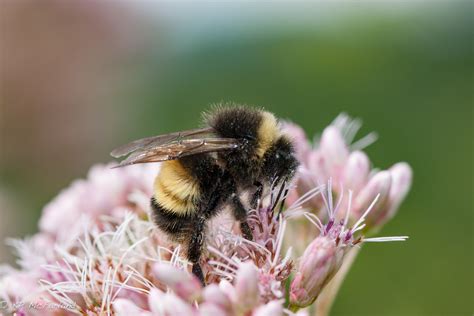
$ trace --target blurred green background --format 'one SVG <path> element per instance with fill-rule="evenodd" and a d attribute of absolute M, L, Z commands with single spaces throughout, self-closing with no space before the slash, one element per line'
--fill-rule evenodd
<path fill-rule="evenodd" d="M 309 135 L 319 132 L 342 111 L 365 120 L 361 134 L 375 130 L 381 137 L 367 151 L 376 167 L 386 168 L 398 161 L 407 161 L 414 169 L 414 186 L 398 214 L 379 235 L 410 235 L 407 243 L 367 244 L 351 270 L 334 305 L 333 315 L 468 315 L 473 313 L 473 155 L 473 42 L 472 3 L 466 2 L 392 1 L 291 3 L 252 4 L 245 2 L 221 3 L 107 2 L 25 1 L 1 1 L 0 20 L 1 61 L 0 164 L 0 237 L 34 234 L 42 206 L 74 179 L 85 176 L 90 165 L 111 160 L 107 154 L 115 146 L 135 138 L 195 127 L 200 121 L 200 113 L 214 103 L 228 101 L 262 106 L 303 126 Z M 1 261 L 13 261 L 8 249 L 1 245 Z"/>

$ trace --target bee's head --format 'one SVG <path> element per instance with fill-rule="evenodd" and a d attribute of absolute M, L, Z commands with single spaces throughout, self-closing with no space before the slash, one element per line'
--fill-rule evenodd
<path fill-rule="evenodd" d="M 271 183 L 276 179 L 286 179 L 290 180 L 294 175 L 299 164 L 294 155 L 294 150 L 290 140 L 284 136 L 280 136 L 270 149 L 264 154 L 261 172 L 261 176 Z"/>

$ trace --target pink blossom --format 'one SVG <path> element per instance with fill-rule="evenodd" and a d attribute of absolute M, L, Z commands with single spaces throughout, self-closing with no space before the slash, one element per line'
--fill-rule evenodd
<path fill-rule="evenodd" d="M 237 306 L 241 307 L 241 312 L 244 313 L 252 309 L 258 305 L 259 301 L 258 275 L 258 271 L 254 264 L 247 262 L 240 265 L 237 275 L 235 283 L 236 295 L 236 303 L 238 302 Z"/>
<path fill-rule="evenodd" d="M 216 284 L 211 284 L 206 286 L 204 290 L 203 297 L 206 303 L 207 302 L 210 306 L 214 306 L 223 312 L 228 314 L 232 313 L 232 298 L 226 292 L 222 290 L 220 286 Z M 223 284 L 225 281 L 220 282 Z"/>
<path fill-rule="evenodd" d="M 210 222 L 201 264 L 206 282 L 205 287 L 189 272 L 190 264 L 183 255 L 182 246 L 174 243 L 151 222 L 149 202 L 158 166 L 154 164 L 137 165 L 119 169 L 111 169 L 111 165 L 99 165 L 91 168 L 86 179 L 75 181 L 43 209 L 38 233 L 28 239 L 8 241 L 17 251 L 19 269 L 6 268 L 0 269 L 0 299 L 8 303 L 7 311 L 21 315 L 43 315 L 15 303 L 59 304 L 68 307 L 51 310 L 44 315 L 137 315 L 141 316 L 186 315 L 263 316 L 289 313 L 314 302 L 345 261 L 349 250 L 364 243 L 405 240 L 407 236 L 366 238 L 365 233 L 380 227 L 393 216 L 408 192 L 412 177 L 411 168 L 405 163 L 399 163 L 386 171 L 371 171 L 369 158 L 360 149 L 374 139 L 372 135 L 352 144 L 359 122 L 340 115 L 325 131 L 312 149 L 301 128 L 294 124 L 286 124 L 286 131 L 292 133 L 297 156 L 301 163 L 296 185 L 273 184 L 265 193 L 257 207 L 249 210 L 247 220 L 252 232 L 252 241 L 242 238 L 239 223 L 225 210 Z"/>
<path fill-rule="evenodd" d="M 300 260 L 300 264 L 294 279 L 291 284 L 290 295 L 290 300 L 293 305 L 304 307 L 310 305 L 316 299 L 323 288 L 331 279 L 341 266 L 346 249 L 340 247 L 330 238 L 326 236 L 316 237 L 308 247 Z"/>
<path fill-rule="evenodd" d="M 179 269 L 168 264 L 157 264 L 153 267 L 153 271 L 157 279 L 161 281 L 169 287 L 180 297 L 187 301 L 192 302 L 200 297 L 201 290 L 201 286 L 200 282 L 197 278 L 192 275 L 184 273 Z"/>
<path fill-rule="evenodd" d="M 130 201 L 131 193 L 138 192 L 150 197 L 154 177 L 158 170 L 156 164 L 152 164 L 119 169 L 111 169 L 112 164 L 107 165 L 96 165 L 89 171 L 87 180 L 76 180 L 45 207 L 39 224 L 41 232 L 47 233 L 61 240 L 68 240 L 76 238 L 82 231 L 81 216 L 91 221 L 98 221 L 101 216 L 110 215 L 121 217 L 128 211 L 134 210 L 143 214 L 146 210 L 134 208 L 134 201 Z"/>
<path fill-rule="evenodd" d="M 389 171 L 380 171 L 371 178 L 355 199 L 353 212 L 354 216 L 361 216 L 363 212 L 367 209 L 374 199 L 379 196 L 377 202 L 374 206 L 374 210 L 366 221 L 368 225 L 374 226 L 377 219 L 385 213 L 386 213 L 386 209 L 389 202 L 389 197 L 392 181 L 391 175 Z"/>
<path fill-rule="evenodd" d="M 411 183 L 411 170 L 408 164 L 404 163 L 395 164 L 389 171 L 377 172 L 371 169 L 371 164 L 369 158 L 361 149 L 375 141 L 376 137 L 373 133 L 366 136 L 356 142 L 352 143 L 356 133 L 361 125 L 360 121 L 353 119 L 342 113 L 334 122 L 325 129 L 319 141 L 315 142 L 312 149 L 305 149 L 305 154 L 301 156 L 301 164 L 296 179 L 294 189 L 289 193 L 287 204 L 289 206 L 313 187 L 331 180 L 334 185 L 333 189 L 336 196 L 341 194 L 341 188 L 352 191 L 354 195 L 354 203 L 351 214 L 349 214 L 349 221 L 353 222 L 367 207 L 377 194 L 381 194 L 373 212 L 367 220 L 368 229 L 378 230 L 384 224 L 394 215 L 409 190 Z M 307 141 L 301 135 L 302 131 L 292 124 L 285 125 L 285 132 L 291 135 L 296 134 L 293 138 L 295 148 L 307 148 Z M 315 196 L 311 199 L 306 201 L 304 206 L 320 216 L 324 216 L 324 202 L 320 196 Z M 342 204 L 347 205 L 347 195 Z"/>
<path fill-rule="evenodd" d="M 332 199 L 332 191 L 331 180 L 322 192 L 323 198 L 327 212 L 328 221 L 324 225 L 317 215 L 307 212 L 304 214 L 319 232 L 319 236 L 315 238 L 305 250 L 299 261 L 295 277 L 291 284 L 289 296 L 292 307 L 305 307 L 311 305 L 318 297 L 324 288 L 338 271 L 342 264 L 346 255 L 351 248 L 365 242 L 401 241 L 406 240 L 407 236 L 384 237 L 374 238 L 366 238 L 358 233 L 366 226 L 366 221 L 370 214 L 374 209 L 380 199 L 380 193 L 375 197 L 353 225 L 348 224 L 349 215 L 351 212 L 352 196 L 352 192 L 349 193 L 348 201 L 348 205 L 343 215 L 341 221 L 337 219 L 342 203 L 342 194 L 336 204 Z M 290 216 L 296 210 L 290 210 Z"/>
<path fill-rule="evenodd" d="M 119 316 L 127 316 L 131 315 L 142 316 L 151 316 L 152 314 L 151 312 L 143 310 L 130 300 L 121 298 L 116 300 L 115 300 L 113 304 L 113 309 L 116 313 Z"/>
<path fill-rule="evenodd" d="M 253 315 L 256 316 L 279 316 L 283 315 L 283 308 L 281 302 L 277 301 L 271 301 L 271 302 L 256 309 Z"/>
<path fill-rule="evenodd" d="M 190 316 L 198 314 L 191 304 L 187 302 L 173 293 L 164 293 L 156 289 L 152 289 L 149 296 L 149 301 L 150 309 L 153 315 L 173 316 L 176 315 L 188 315 Z"/>
<path fill-rule="evenodd" d="M 365 153 L 361 151 L 355 151 L 350 154 L 348 159 L 347 164 L 344 170 L 343 179 L 344 186 L 353 190 L 357 194 L 363 187 L 367 182 L 369 178 L 370 168 L 370 163 L 369 159 Z"/>

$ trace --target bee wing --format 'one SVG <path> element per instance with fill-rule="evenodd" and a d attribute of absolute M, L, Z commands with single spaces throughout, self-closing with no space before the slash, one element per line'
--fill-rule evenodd
<path fill-rule="evenodd" d="M 200 137 L 202 138 L 206 136 L 213 135 L 213 130 L 210 126 L 205 128 L 195 129 L 161 135 L 143 138 L 131 142 L 121 146 L 115 149 L 110 153 L 112 157 L 117 158 L 124 156 L 139 150 L 144 151 L 166 144 L 179 141 L 191 137 L 195 138 Z"/>
<path fill-rule="evenodd" d="M 216 138 L 207 138 L 187 139 L 177 140 L 154 147 L 147 146 L 147 149 L 140 148 L 135 151 L 127 158 L 114 168 L 135 164 L 142 163 L 157 162 L 176 159 L 196 154 L 214 152 L 238 148 L 240 144 L 238 140 L 231 138 Z"/>

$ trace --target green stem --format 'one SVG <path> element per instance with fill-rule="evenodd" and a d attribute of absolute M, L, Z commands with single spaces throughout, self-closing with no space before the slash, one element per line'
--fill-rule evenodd
<path fill-rule="evenodd" d="M 294 313 L 295 313 L 301 308 L 295 305 L 291 304 L 288 306 L 288 309 Z"/>

